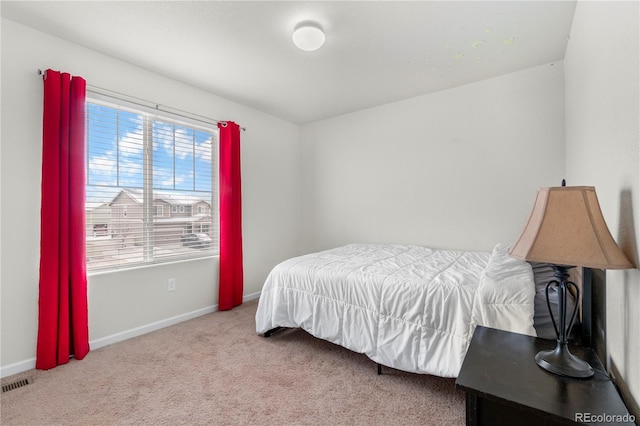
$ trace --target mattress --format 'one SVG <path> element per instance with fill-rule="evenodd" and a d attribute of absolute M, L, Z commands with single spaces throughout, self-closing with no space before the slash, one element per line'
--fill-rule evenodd
<path fill-rule="evenodd" d="M 404 371 L 448 377 L 457 377 L 475 326 L 482 325 L 535 336 L 533 325 L 535 287 L 531 267 L 528 263 L 508 256 L 508 246 L 499 244 L 491 252 L 446 250 L 407 245 L 351 244 L 345 246 L 289 259 L 274 267 L 265 281 L 256 313 L 256 332 L 261 334 L 277 327 L 301 328 L 318 338 L 326 340 L 367 356 L 377 363 Z"/>

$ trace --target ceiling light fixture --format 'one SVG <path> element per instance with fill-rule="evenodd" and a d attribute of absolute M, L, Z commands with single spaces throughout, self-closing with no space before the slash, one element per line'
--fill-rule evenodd
<path fill-rule="evenodd" d="M 325 36 L 321 26 L 317 23 L 312 21 L 304 21 L 297 24 L 294 30 L 292 38 L 295 45 L 300 49 L 304 51 L 314 51 L 320 48 L 324 44 Z"/>

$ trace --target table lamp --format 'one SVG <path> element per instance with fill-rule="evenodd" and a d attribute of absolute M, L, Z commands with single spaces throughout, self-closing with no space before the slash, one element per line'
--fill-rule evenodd
<path fill-rule="evenodd" d="M 521 234 L 509 251 L 510 256 L 534 262 L 551 263 L 555 271 L 554 278 L 546 286 L 547 303 L 557 337 L 557 346 L 552 350 L 539 352 L 535 358 L 537 365 L 553 374 L 577 378 L 589 378 L 595 373 L 589 364 L 573 355 L 568 348 L 568 340 L 577 312 L 577 304 L 570 316 L 567 318 L 567 290 L 572 289 L 579 295 L 579 288 L 569 280 L 568 270 L 576 266 L 601 269 L 628 269 L 634 267 L 613 239 L 603 217 L 594 187 L 584 186 L 564 186 L 564 182 L 562 187 L 539 188 L 531 214 Z M 556 319 L 549 301 L 549 289 L 552 285 L 558 287 L 558 313 Z"/>

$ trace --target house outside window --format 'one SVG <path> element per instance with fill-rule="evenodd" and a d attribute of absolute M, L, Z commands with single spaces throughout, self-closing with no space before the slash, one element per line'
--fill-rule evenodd
<path fill-rule="evenodd" d="M 162 113 L 139 110 L 117 100 L 87 97 L 86 218 L 95 217 L 95 223 L 87 223 L 87 271 L 104 270 L 215 255 L 218 249 L 217 236 L 218 222 L 216 201 L 217 196 L 217 128 L 212 124 L 193 122 Z M 206 206 L 207 214 L 191 214 L 201 211 L 201 206 Z"/>

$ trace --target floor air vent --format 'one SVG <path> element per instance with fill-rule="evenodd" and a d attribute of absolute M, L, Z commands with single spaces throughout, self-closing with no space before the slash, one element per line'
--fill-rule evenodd
<path fill-rule="evenodd" d="M 32 382 L 28 379 L 24 379 L 14 382 L 3 385 L 2 386 L 2 393 L 15 389 L 22 387 L 31 383 Z"/>

